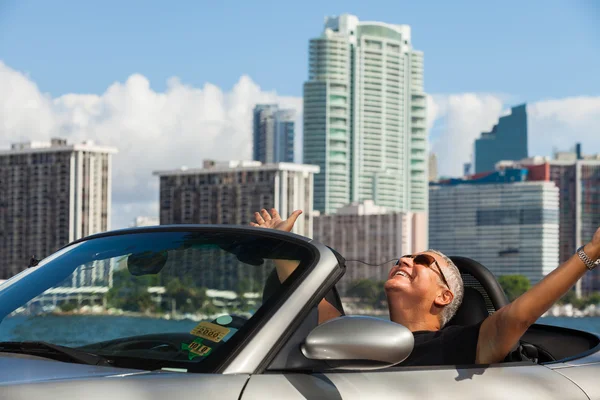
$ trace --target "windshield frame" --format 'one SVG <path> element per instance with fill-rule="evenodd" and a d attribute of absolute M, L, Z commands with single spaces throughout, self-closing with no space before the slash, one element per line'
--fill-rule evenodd
<path fill-rule="evenodd" d="M 61 248 L 51 255 L 41 260 L 38 266 L 32 267 L 10 279 L 0 286 L 0 297 L 10 295 L 5 289 L 18 287 L 17 282 L 24 278 L 34 279 L 36 274 L 46 269 L 49 262 L 57 257 L 68 253 L 82 244 L 96 239 L 144 233 L 165 233 L 181 232 L 215 234 L 237 234 L 275 239 L 300 246 L 310 255 L 310 259 L 302 260 L 296 269 L 280 286 L 277 291 L 258 308 L 253 317 L 248 320 L 228 342 L 214 349 L 213 357 L 208 357 L 200 363 L 188 363 L 173 361 L 164 361 L 164 368 L 173 367 L 185 369 L 189 372 L 200 373 L 218 373 L 223 371 L 245 345 L 249 343 L 257 332 L 264 326 L 319 263 L 320 255 L 316 247 L 310 243 L 311 239 L 291 233 L 261 228 L 231 225 L 161 225 L 157 226 L 132 228 L 101 233 L 79 239 Z M 129 357 L 124 353 L 122 357 L 115 355 L 113 359 L 126 361 L 127 366 L 118 365 L 122 368 L 134 368 L 138 361 L 155 366 L 161 362 L 153 359 Z"/>

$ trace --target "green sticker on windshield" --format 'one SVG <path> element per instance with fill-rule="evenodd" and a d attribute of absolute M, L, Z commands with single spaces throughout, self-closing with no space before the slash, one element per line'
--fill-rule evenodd
<path fill-rule="evenodd" d="M 212 349 L 209 347 L 203 344 L 203 339 L 195 339 L 194 341 L 188 344 L 182 343 L 181 345 L 181 349 L 189 352 L 188 357 L 190 361 L 197 357 L 201 356 L 203 357 L 209 355 Z"/>

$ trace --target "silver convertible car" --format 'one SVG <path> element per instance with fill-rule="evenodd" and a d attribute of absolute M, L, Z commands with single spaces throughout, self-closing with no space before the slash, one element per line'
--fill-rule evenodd
<path fill-rule="evenodd" d="M 32 259 L 27 269 L 0 285 L 0 399 L 174 399 L 213 398 L 222 400 L 279 399 L 600 399 L 600 338 L 590 333 L 538 324 L 532 326 L 505 362 L 493 365 L 438 365 L 411 367 L 401 365 L 413 349 L 414 337 L 407 328 L 382 318 L 346 315 L 318 324 L 318 303 L 324 298 L 344 311 L 335 286 L 346 270 L 344 258 L 326 246 L 303 237 L 266 229 L 234 226 L 190 226 L 180 225 L 128 229 L 94 235 L 77 241 L 41 260 Z M 476 261 L 461 257 L 452 257 L 464 276 L 465 300 L 450 324 L 474 324 L 507 303 L 506 297 L 492 274 Z M 277 263 L 294 263 L 293 273 L 285 279 L 278 278 Z"/>

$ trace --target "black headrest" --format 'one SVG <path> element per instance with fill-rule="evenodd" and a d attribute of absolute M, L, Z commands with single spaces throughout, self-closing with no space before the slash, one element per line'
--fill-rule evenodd
<path fill-rule="evenodd" d="M 466 274 L 472 276 L 477 283 L 482 288 L 489 298 L 494 310 L 497 310 L 508 304 L 508 300 L 501 286 L 494 275 L 488 269 L 478 262 L 470 258 L 459 256 L 450 256 L 450 258 L 454 263 L 462 274 Z M 464 286 L 469 286 L 466 281 Z"/>
<path fill-rule="evenodd" d="M 447 325 L 460 325 L 464 326 L 478 323 L 487 317 L 492 312 L 499 309 L 508 303 L 505 293 L 495 277 L 488 269 L 478 262 L 470 258 L 458 256 L 451 256 L 450 258 L 455 264 L 463 276 L 464 286 L 464 296 L 461 305 L 453 318 L 449 321 Z M 479 290 L 483 290 L 488 298 L 488 302 Z"/>
<path fill-rule="evenodd" d="M 466 326 L 478 323 L 489 316 L 485 300 L 479 291 L 471 287 L 464 287 L 464 296 L 461 305 L 452 319 L 447 324 L 447 326 L 454 325 Z"/>

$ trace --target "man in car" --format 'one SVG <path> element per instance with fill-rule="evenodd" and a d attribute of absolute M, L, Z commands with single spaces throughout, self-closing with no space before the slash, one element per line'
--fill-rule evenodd
<path fill-rule="evenodd" d="M 414 332 L 415 346 L 411 356 L 400 365 L 433 365 L 488 364 L 502 362 L 515 347 L 526 330 L 559 299 L 587 272 L 600 263 L 600 227 L 590 242 L 578 249 L 576 253 L 525 293 L 481 322 L 470 326 L 445 326 L 460 306 L 464 290 L 460 272 L 450 259 L 438 251 L 430 250 L 412 255 L 403 256 L 390 271 L 384 286 L 391 321 L 401 324 Z M 270 213 L 264 209 L 254 214 L 256 220 L 252 226 L 276 229 L 290 232 L 301 211 L 294 211 L 288 219 L 283 220 L 274 208 Z M 340 316 L 340 312 L 324 299 L 319 304 L 319 323 Z M 282 282 L 295 268 L 294 263 L 285 263 L 277 266 L 278 276 Z"/>

